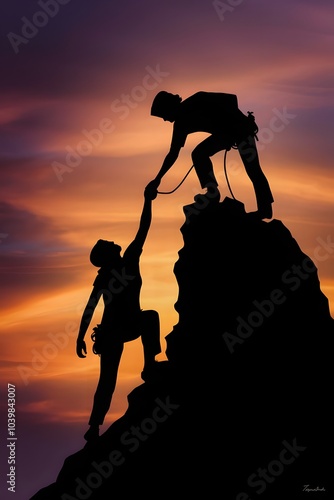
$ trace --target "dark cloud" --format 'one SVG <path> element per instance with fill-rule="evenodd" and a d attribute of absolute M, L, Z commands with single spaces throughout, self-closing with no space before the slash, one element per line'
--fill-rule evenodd
<path fill-rule="evenodd" d="M 324 15 L 325 2 L 319 2 L 315 8 L 312 2 L 293 1 L 274 4 L 259 0 L 256 7 L 246 2 L 241 2 L 227 10 L 223 16 L 213 2 L 194 1 L 178 2 L 158 2 L 150 0 L 143 4 L 135 1 L 113 2 L 80 0 L 71 0 L 68 4 L 60 7 L 58 13 L 25 44 L 19 45 L 19 53 L 15 54 L 8 39 L 6 46 L 2 48 L 4 65 L 8 69 L 2 75 L 0 90 L 7 99 L 32 98 L 55 100 L 55 122 L 52 126 L 57 127 L 57 106 L 61 105 L 60 99 L 77 102 L 84 98 L 111 101 L 141 82 L 147 65 L 154 66 L 158 64 L 171 75 L 171 81 L 183 78 L 188 81 L 209 82 L 220 79 L 222 88 L 227 83 L 239 86 L 239 79 L 255 78 L 266 83 L 277 78 L 277 68 L 281 68 L 283 77 L 290 83 L 295 78 L 290 72 L 292 59 L 298 58 L 300 68 L 307 67 L 312 59 L 312 51 L 331 51 L 330 45 L 322 39 Z M 36 11 L 41 8 L 37 2 L 28 5 L 24 2 L 16 0 L 7 6 L 2 29 L 6 39 L 9 32 L 21 33 L 22 27 L 22 17 L 32 20 Z M 20 123 L 40 123 L 45 116 L 20 116 Z"/>
<path fill-rule="evenodd" d="M 9 233 L 3 248 L 4 253 L 12 252 L 23 255 L 29 255 L 33 252 L 39 256 L 45 253 L 45 249 L 57 251 L 60 245 L 59 231 L 56 229 L 48 218 L 33 213 L 25 209 L 21 209 L 5 202 L 0 202 L 0 227 L 2 227 L 4 232 Z"/>
<path fill-rule="evenodd" d="M 33 212 L 15 207 L 8 203 L 0 202 L 0 233 L 6 236 L 1 239 L 0 247 L 1 257 L 0 284 L 2 300 L 1 306 L 5 309 L 9 307 L 16 306 L 35 301 L 37 297 L 47 296 L 62 288 L 71 287 L 80 274 L 79 267 L 75 265 L 75 251 L 71 251 L 63 239 L 60 231 L 55 226 L 49 218 L 34 214 Z"/>

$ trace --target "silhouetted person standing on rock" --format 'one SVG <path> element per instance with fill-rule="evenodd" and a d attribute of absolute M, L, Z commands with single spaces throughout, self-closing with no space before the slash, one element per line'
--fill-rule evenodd
<path fill-rule="evenodd" d="M 220 151 L 234 147 L 238 149 L 247 173 L 254 187 L 258 210 L 257 215 L 262 219 L 272 219 L 272 209 L 273 197 L 267 180 L 260 166 L 255 138 L 258 129 L 252 114 L 244 115 L 239 109 L 236 95 L 231 94 L 200 91 L 184 100 L 178 95 L 172 94 L 162 90 L 154 97 L 150 115 L 162 118 L 166 121 L 174 122 L 170 149 L 164 160 L 161 168 L 154 180 L 149 184 L 157 189 L 162 178 L 173 165 L 178 157 L 180 150 L 184 145 L 188 134 L 196 132 L 205 132 L 212 134 L 200 143 L 192 152 L 192 160 L 202 188 L 207 190 L 205 194 L 194 197 L 206 197 L 210 203 L 219 202 L 220 196 L 210 157 Z"/>
<path fill-rule="evenodd" d="M 99 239 L 90 253 L 90 260 L 93 265 L 100 268 L 94 282 L 92 291 L 82 316 L 78 334 L 76 351 L 79 358 L 84 358 L 87 353 L 86 345 L 84 338 L 101 295 L 105 304 L 101 322 L 95 329 L 95 341 L 93 349 L 96 354 L 100 354 L 100 377 L 94 397 L 94 401 L 89 423 L 89 428 L 84 437 L 88 441 L 96 439 L 99 435 L 99 426 L 103 424 L 105 416 L 109 409 L 116 382 L 118 369 L 125 342 L 133 340 L 141 336 L 144 353 L 144 367 L 141 375 L 144 380 L 152 374 L 156 363 L 155 356 L 161 352 L 159 314 L 153 310 L 142 310 L 140 306 L 140 292 L 142 284 L 139 265 L 140 257 L 150 226 L 152 217 L 152 200 L 158 195 L 153 187 L 147 187 L 144 194 L 145 198 L 138 231 L 134 239 L 129 245 L 121 256 L 121 247 L 113 242 Z"/>

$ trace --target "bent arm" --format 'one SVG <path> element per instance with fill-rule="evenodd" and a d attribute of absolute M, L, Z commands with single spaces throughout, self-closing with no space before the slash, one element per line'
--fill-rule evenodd
<path fill-rule="evenodd" d="M 84 339 L 86 333 L 89 325 L 93 316 L 94 312 L 99 300 L 100 295 L 95 287 L 90 296 L 83 312 L 79 328 L 79 334 L 78 332 L 76 351 L 78 356 L 82 358 L 87 357 L 83 353 L 87 354 L 86 345 Z"/>

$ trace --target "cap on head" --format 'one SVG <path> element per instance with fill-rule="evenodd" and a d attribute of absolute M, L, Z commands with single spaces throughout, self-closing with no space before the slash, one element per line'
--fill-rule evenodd
<path fill-rule="evenodd" d="M 98 240 L 96 244 L 93 247 L 90 253 L 90 262 L 96 267 L 110 266 L 110 261 L 113 257 L 113 252 L 116 258 L 117 257 L 121 248 L 119 245 L 115 245 L 114 242 L 103 240 Z"/>
<path fill-rule="evenodd" d="M 160 91 L 155 97 L 152 104 L 151 111 L 151 116 L 163 117 L 165 114 L 165 112 L 169 112 L 180 103 L 182 99 L 179 95 L 170 93 L 166 91 Z"/>

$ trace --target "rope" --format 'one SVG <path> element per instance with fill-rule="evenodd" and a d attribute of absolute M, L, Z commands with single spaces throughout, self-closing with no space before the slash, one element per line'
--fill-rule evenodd
<path fill-rule="evenodd" d="M 224 171 L 227 184 L 232 197 L 236 200 L 236 199 L 233 193 L 228 179 L 226 162 L 226 158 L 228 150 L 233 149 L 238 149 L 236 143 L 225 149 L 224 160 Z M 258 141 L 257 132 L 258 134 L 258 127 L 255 121 L 255 118 L 253 112 L 248 111 L 247 113 L 247 117 L 250 121 L 252 123 L 253 129 L 253 134 L 254 138 Z M 194 166 L 195 165 L 192 165 L 184 177 L 178 185 L 172 190 L 167 192 L 157 191 L 158 194 L 171 194 L 175 192 L 183 183 L 187 177 Z"/>
<path fill-rule="evenodd" d="M 171 194 L 177 190 L 182 184 L 185 180 L 194 166 L 195 165 L 192 165 L 184 177 L 181 181 L 173 190 L 166 192 L 157 191 L 158 194 Z"/>
<path fill-rule="evenodd" d="M 165 192 L 159 191 L 156 192 L 159 194 L 171 194 L 175 192 L 183 183 L 187 177 L 190 173 L 194 165 L 192 165 L 184 177 L 181 181 L 173 190 Z M 236 200 L 236 199 L 232 191 L 228 178 L 227 171 L 226 160 L 228 149 L 225 150 L 224 159 L 224 171 L 227 184 L 232 197 Z"/>
<path fill-rule="evenodd" d="M 224 155 L 224 171 L 227 184 L 232 197 L 236 200 L 236 199 L 232 191 L 228 178 L 227 171 L 226 160 L 228 149 L 226 149 Z"/>

